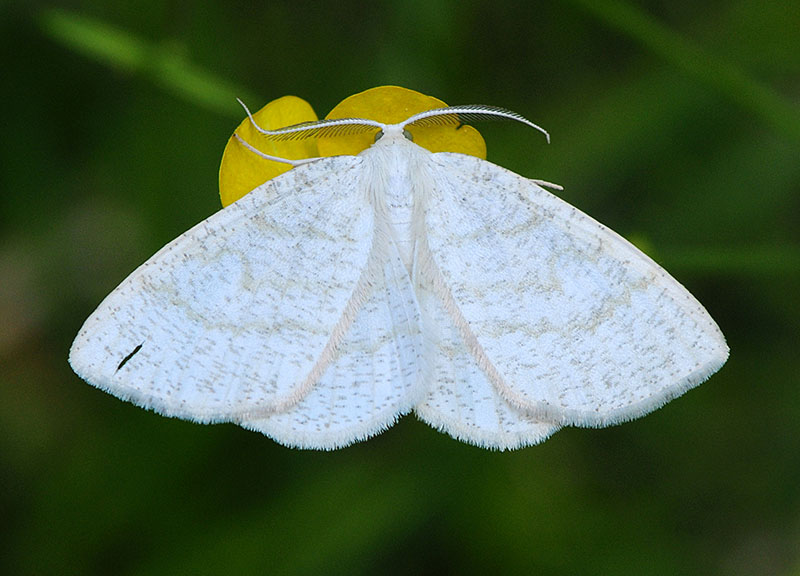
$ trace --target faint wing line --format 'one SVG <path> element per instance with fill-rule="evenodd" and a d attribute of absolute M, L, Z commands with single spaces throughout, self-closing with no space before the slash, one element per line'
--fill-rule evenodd
<path fill-rule="evenodd" d="M 266 417 L 270 414 L 286 410 L 302 401 L 319 381 L 327 369 L 336 359 L 340 347 L 357 316 L 359 311 L 369 298 L 375 288 L 371 281 L 376 275 L 381 273 L 386 257 L 386 251 L 382 248 L 381 244 L 387 241 L 387 235 L 376 219 L 372 243 L 367 261 L 361 273 L 354 289 L 322 352 L 309 373 L 293 394 L 267 408 L 251 412 L 246 412 L 239 416 L 237 421 L 252 420 Z"/>
<path fill-rule="evenodd" d="M 428 247 L 427 239 L 423 236 L 419 240 L 418 262 L 419 268 L 419 274 L 429 282 L 434 294 L 437 296 L 454 323 L 465 343 L 468 350 L 485 374 L 500 396 L 507 401 L 515 395 L 507 386 L 503 377 L 492 362 L 472 330 L 455 300 L 450 289 L 445 280 Z M 514 407 L 519 409 L 523 405 L 511 403 Z"/>

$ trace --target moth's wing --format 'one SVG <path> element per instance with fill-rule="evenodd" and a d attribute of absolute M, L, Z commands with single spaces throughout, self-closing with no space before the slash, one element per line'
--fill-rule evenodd
<path fill-rule="evenodd" d="M 411 410 L 424 394 L 422 374 L 419 368 L 421 341 L 419 310 L 410 279 L 396 247 L 387 234 L 378 233 L 376 239 L 376 246 L 355 290 L 356 297 L 344 314 L 353 320 L 337 347 L 336 353 L 309 393 L 295 405 L 264 417 L 240 422 L 243 427 L 264 433 L 282 444 L 299 448 L 334 449 L 376 434 L 393 424 L 399 416 Z"/>
<path fill-rule="evenodd" d="M 456 154 L 431 155 L 425 228 L 432 266 L 419 263 L 422 276 L 441 274 L 440 280 L 461 314 L 455 320 L 470 351 L 498 393 L 513 406 L 534 417 L 563 424 L 601 426 L 642 416 L 704 381 L 724 363 L 729 352 L 719 328 L 698 301 L 659 266 L 618 235 L 526 179 L 483 160 Z"/>
<path fill-rule="evenodd" d="M 415 406 L 414 411 L 420 419 L 457 439 L 486 448 L 503 450 L 538 444 L 558 430 L 558 425 L 538 419 L 510 405 L 499 393 L 468 347 L 461 331 L 456 324 L 459 313 L 451 296 L 442 282 L 433 282 L 438 272 L 428 258 L 425 276 L 417 278 L 417 292 L 423 316 L 425 344 L 422 364 L 427 372 L 427 391 L 424 400 Z"/>
<path fill-rule="evenodd" d="M 300 166 L 267 183 L 172 241 L 134 272 L 102 302 L 81 329 L 70 351 L 70 362 L 77 373 L 94 386 L 162 414 L 200 421 L 240 421 L 294 405 L 310 391 L 343 336 L 347 310 L 372 251 L 375 227 L 373 211 L 361 187 L 362 161 L 356 157 L 335 157 Z"/>

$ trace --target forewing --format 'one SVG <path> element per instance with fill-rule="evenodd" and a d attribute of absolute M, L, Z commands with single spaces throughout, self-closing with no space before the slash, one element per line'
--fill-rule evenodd
<path fill-rule="evenodd" d="M 527 179 L 480 159 L 454 154 L 438 154 L 431 157 L 425 228 L 431 259 L 441 272 L 441 281 L 460 312 L 464 325 L 454 319 L 469 349 L 497 392 L 514 406 L 535 417 L 564 424 L 598 426 L 634 418 L 652 410 L 706 379 L 724 363 L 728 352 L 722 333 L 702 306 L 659 266 L 621 237 Z"/>
<path fill-rule="evenodd" d="M 342 334 L 336 331 L 367 262 L 373 244 L 374 219 L 371 207 L 360 190 L 361 159 L 340 156 L 302 166 L 272 180 L 175 239 L 135 271 L 107 297 L 85 323 L 72 346 L 69 360 L 77 373 L 92 384 L 115 395 L 164 414 L 204 421 L 235 420 L 284 408 L 299 401 L 308 392 L 326 352 Z"/>
<path fill-rule="evenodd" d="M 361 440 L 378 433 L 392 425 L 400 415 L 407 413 L 421 398 L 424 392 L 419 364 L 421 341 L 419 310 L 410 280 L 396 247 L 385 234 L 379 234 L 371 257 L 362 274 L 352 300 L 344 314 L 348 325 L 335 351 L 317 383 L 303 399 L 293 406 L 262 418 L 242 422 L 241 426 L 264 433 L 282 444 L 304 448 L 333 449 Z"/>

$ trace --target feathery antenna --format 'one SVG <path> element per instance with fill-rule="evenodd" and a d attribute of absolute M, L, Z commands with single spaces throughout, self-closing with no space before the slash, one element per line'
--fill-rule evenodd
<path fill-rule="evenodd" d="M 267 130 L 258 125 L 247 107 L 241 100 L 237 99 L 246 112 L 253 126 L 268 139 L 274 141 L 300 140 L 310 138 L 327 138 L 339 136 L 373 132 L 377 129 L 383 129 L 386 125 L 382 123 L 368 119 L 348 118 L 312 121 L 305 122 L 274 130 Z"/>
<path fill-rule="evenodd" d="M 498 107 L 483 105 L 462 105 L 429 110 L 415 115 L 403 122 L 402 126 L 425 126 L 469 124 L 476 121 L 511 120 L 523 123 L 543 133 L 549 144 L 550 140 L 548 132 L 539 126 L 528 120 L 518 113 Z"/>
<path fill-rule="evenodd" d="M 274 130 L 268 130 L 258 126 L 248 108 L 241 100 L 237 99 L 245 111 L 256 130 L 270 140 L 277 141 L 299 140 L 310 138 L 328 138 L 356 134 L 370 133 L 377 129 L 385 131 L 392 128 L 398 129 L 410 126 L 414 127 L 439 126 L 470 124 L 477 121 L 510 120 L 520 122 L 543 133 L 549 144 L 550 138 L 547 131 L 515 112 L 498 107 L 483 105 L 469 105 L 453 106 L 429 110 L 414 115 L 400 123 L 389 125 L 369 119 L 349 118 L 322 120 L 306 122 Z"/>

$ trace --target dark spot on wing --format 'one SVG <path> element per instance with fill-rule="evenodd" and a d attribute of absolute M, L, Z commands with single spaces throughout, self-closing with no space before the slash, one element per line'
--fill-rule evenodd
<path fill-rule="evenodd" d="M 136 354 L 140 351 L 144 343 L 138 345 L 126 356 L 122 360 L 117 367 L 116 371 L 118 371 Z"/>

